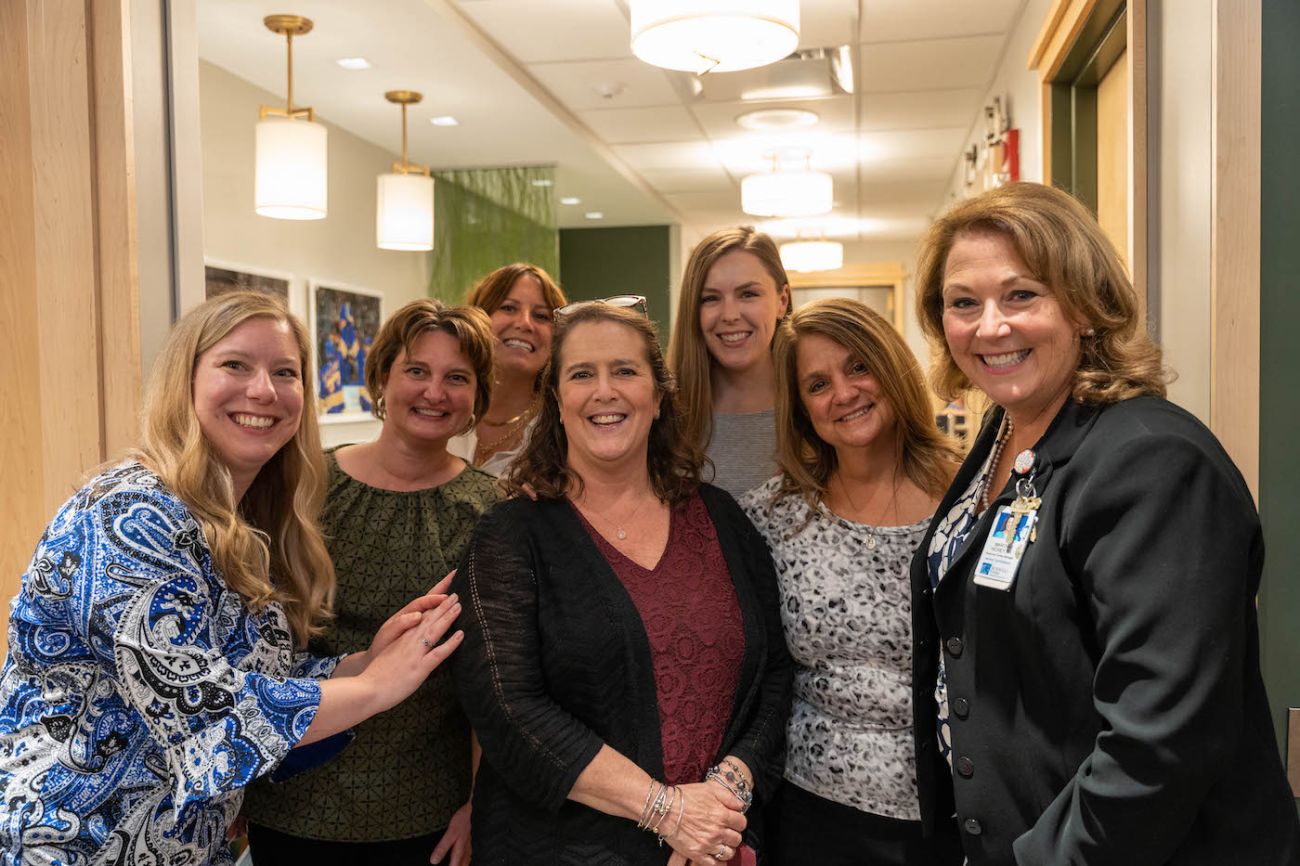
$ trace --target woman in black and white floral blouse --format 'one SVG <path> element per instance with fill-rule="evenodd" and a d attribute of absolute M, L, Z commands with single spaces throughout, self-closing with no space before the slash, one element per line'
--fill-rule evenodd
<path fill-rule="evenodd" d="M 784 633 L 797 667 L 785 773 L 787 781 L 774 821 L 777 863 L 862 864 L 940 864 L 961 862 L 953 827 L 929 839 L 922 838 L 912 735 L 910 560 L 953 473 L 957 456 L 936 429 L 916 359 L 889 323 L 859 302 L 837 299 L 812 303 L 796 311 L 778 328 L 776 347 L 778 458 L 783 472 L 740 500 L 770 546 L 778 572 Z"/>

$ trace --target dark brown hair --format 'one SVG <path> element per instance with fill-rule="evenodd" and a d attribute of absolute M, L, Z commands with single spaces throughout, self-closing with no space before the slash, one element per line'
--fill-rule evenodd
<path fill-rule="evenodd" d="M 496 269 L 481 278 L 466 297 L 465 303 L 479 308 L 490 315 L 498 309 L 507 297 L 511 288 L 520 277 L 530 276 L 536 279 L 540 285 L 544 303 L 553 311 L 567 303 L 566 297 L 561 289 L 545 270 L 535 265 L 527 263 L 514 263 Z"/>
<path fill-rule="evenodd" d="M 475 376 L 474 418 L 481 418 L 489 404 L 492 384 L 495 340 L 487 314 L 476 306 L 465 305 L 448 307 L 438 300 L 425 298 L 408 303 L 387 319 L 381 327 L 370 349 L 365 371 L 366 387 L 373 396 L 371 413 L 381 420 L 387 416 L 381 396 L 393 364 L 402 352 L 410 353 L 419 337 L 429 331 L 441 331 L 456 338 L 462 352 L 471 363 Z"/>
<path fill-rule="evenodd" d="M 559 377 L 568 335 L 581 325 L 602 322 L 614 322 L 627 327 L 642 339 L 657 393 L 661 396 L 658 418 L 651 424 L 647 453 L 647 468 L 651 486 L 658 498 L 669 503 L 680 502 L 699 487 L 703 452 L 682 435 L 682 415 L 677 401 L 676 384 L 665 362 L 654 326 L 648 318 L 631 309 L 593 302 L 558 318 L 551 358 L 545 371 L 542 406 L 533 432 L 524 450 L 515 458 L 503 480 L 506 491 L 518 495 L 529 489 L 544 498 L 562 498 L 575 489 L 581 491 L 582 480 L 567 464 L 568 443 L 564 427 L 561 423 L 558 397 Z"/>
<path fill-rule="evenodd" d="M 1164 396 L 1170 376 L 1162 366 L 1160 348 L 1139 325 L 1137 296 L 1121 259 L 1089 210 L 1067 193 L 1035 182 L 1010 183 L 954 205 L 931 226 L 922 242 L 916 277 L 918 318 L 932 346 L 931 382 L 939 396 L 953 400 L 972 385 L 956 364 L 944 337 L 942 291 L 947 258 L 955 241 L 964 234 L 995 233 L 1007 237 L 1037 280 L 1048 286 L 1067 317 L 1094 332 L 1081 338 L 1081 355 L 1072 390 L 1073 399 L 1085 403 L 1108 403 L 1148 394 Z"/>

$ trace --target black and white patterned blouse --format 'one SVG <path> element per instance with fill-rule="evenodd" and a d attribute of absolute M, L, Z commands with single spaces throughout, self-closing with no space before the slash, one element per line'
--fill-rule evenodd
<path fill-rule="evenodd" d="M 904 527 L 875 527 L 846 521 L 824 508 L 814 509 L 798 494 L 773 498 L 780 486 L 780 475 L 742 496 L 741 504 L 769 544 L 777 571 L 785 638 L 796 664 L 793 710 L 788 730 L 786 778 L 811 793 L 873 814 L 908 820 L 919 820 L 912 727 L 910 562 L 929 524 L 929 520 Z"/>

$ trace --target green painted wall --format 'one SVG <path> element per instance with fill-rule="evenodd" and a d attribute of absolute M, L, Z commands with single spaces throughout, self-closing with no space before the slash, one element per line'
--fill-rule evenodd
<path fill-rule="evenodd" d="M 620 294 L 633 294 L 646 296 L 650 316 L 657 324 L 661 341 L 667 346 L 671 288 L 674 280 L 670 272 L 670 226 L 642 226 L 616 228 L 560 229 L 560 266 L 563 288 L 570 300 L 588 300 Z"/>
<path fill-rule="evenodd" d="M 1285 758 L 1285 707 L 1300 707 L 1300 531 L 1300 374 L 1295 338 L 1300 331 L 1300 206 L 1300 165 L 1296 144 L 1300 136 L 1300 4 L 1292 0 L 1265 0 L 1263 5 L 1262 78 L 1261 313 L 1260 504 L 1267 554 L 1260 600 L 1262 666 Z"/>

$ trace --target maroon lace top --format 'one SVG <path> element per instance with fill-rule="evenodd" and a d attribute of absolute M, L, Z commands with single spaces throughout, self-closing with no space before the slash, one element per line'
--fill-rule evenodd
<path fill-rule="evenodd" d="M 657 690 L 666 783 L 678 784 L 702 781 L 708 768 L 715 762 L 734 703 L 745 640 L 734 586 L 711 519 L 701 498 L 697 495 L 672 509 L 668 541 L 659 563 L 649 571 L 622 554 L 583 518 L 586 528 L 628 593 L 641 616 L 650 646 Z"/>

